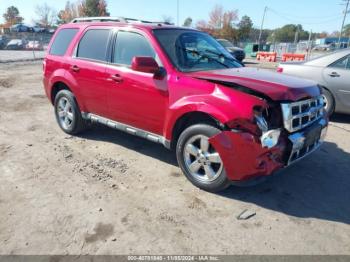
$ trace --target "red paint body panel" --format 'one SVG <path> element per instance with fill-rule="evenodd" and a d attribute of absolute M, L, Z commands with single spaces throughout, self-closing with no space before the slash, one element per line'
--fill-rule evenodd
<path fill-rule="evenodd" d="M 230 180 L 239 181 L 253 179 L 257 177 L 270 175 L 274 172 L 284 167 L 283 158 L 283 152 L 285 152 L 286 147 L 286 143 L 283 138 L 281 138 L 278 145 L 272 149 L 262 148 L 261 144 L 258 138 L 248 133 L 236 133 L 229 131 L 225 131 L 214 137 L 210 138 L 210 142 L 219 153 L 222 158 L 227 176 Z"/>
<path fill-rule="evenodd" d="M 79 28 L 78 32 L 70 44 L 64 56 L 53 56 L 48 53 L 44 61 L 44 85 L 47 96 L 51 98 L 52 88 L 59 82 L 64 83 L 74 94 L 82 112 L 92 113 L 160 135 L 171 142 L 174 128 L 177 121 L 186 114 L 194 112 L 202 112 L 212 117 L 223 125 L 233 120 L 246 121 L 252 123 L 254 119 L 253 108 L 257 106 L 268 108 L 268 101 L 258 96 L 254 96 L 224 85 L 222 82 L 230 83 L 242 86 L 260 93 L 274 101 L 289 100 L 295 101 L 319 95 L 320 91 L 315 83 L 279 74 L 251 68 L 245 68 L 185 73 L 179 71 L 174 67 L 154 36 L 152 30 L 159 27 L 155 25 L 135 24 L 124 24 L 111 22 L 97 23 L 87 23 L 69 24 L 61 26 L 56 32 L 49 46 L 49 51 L 57 33 L 64 28 Z M 146 62 L 143 67 L 141 62 L 134 68 L 99 62 L 80 59 L 74 57 L 74 52 L 83 34 L 89 28 L 110 28 L 114 30 L 130 30 L 142 34 L 149 42 L 156 52 L 163 67 L 166 71 L 166 77 L 157 80 L 152 73 L 141 72 L 138 70 L 153 67 L 154 63 Z M 270 150 L 262 147 L 258 138 L 251 133 L 224 131 L 209 140 L 220 154 L 229 178 L 236 181 L 249 179 L 257 176 L 268 175 L 283 167 L 282 157 L 286 149 L 286 137 L 282 136 L 278 145 Z M 173 28 L 168 26 L 161 26 L 165 28 Z"/>
<path fill-rule="evenodd" d="M 262 93 L 274 100 L 287 100 L 296 101 L 307 97 L 308 98 L 319 95 L 319 90 L 315 89 L 316 83 L 312 81 L 305 80 L 290 76 L 286 77 L 280 77 L 275 72 L 254 68 L 242 67 L 244 68 L 233 69 L 217 70 L 202 72 L 197 72 L 190 74 L 194 77 L 211 80 L 223 81 L 233 83 L 250 88 L 255 91 Z"/>

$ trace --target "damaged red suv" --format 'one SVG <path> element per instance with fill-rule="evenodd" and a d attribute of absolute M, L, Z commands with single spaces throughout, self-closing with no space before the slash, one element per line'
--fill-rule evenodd
<path fill-rule="evenodd" d="M 63 131 L 73 135 L 83 131 L 89 122 L 102 124 L 161 144 L 170 149 L 175 149 L 179 166 L 188 179 L 195 185 L 207 191 L 220 191 L 232 184 L 245 184 L 268 176 L 308 155 L 320 147 L 327 131 L 328 120 L 324 110 L 320 88 L 313 82 L 258 69 L 242 67 L 211 35 L 195 30 L 157 23 L 121 18 L 97 18 L 77 19 L 59 28 L 51 41 L 48 53 L 44 61 L 44 84 L 47 96 L 54 106 L 57 122 Z"/>

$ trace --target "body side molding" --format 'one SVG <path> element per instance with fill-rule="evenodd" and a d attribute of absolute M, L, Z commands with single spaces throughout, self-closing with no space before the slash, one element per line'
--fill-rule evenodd
<path fill-rule="evenodd" d="M 107 126 L 111 128 L 119 130 L 124 132 L 130 134 L 146 139 L 153 142 L 161 144 L 167 148 L 170 149 L 170 141 L 166 139 L 162 136 L 149 132 L 145 130 L 134 127 L 103 117 L 90 113 L 88 113 L 82 112 L 82 116 L 85 120 L 89 120 L 95 123 L 99 123 Z"/>

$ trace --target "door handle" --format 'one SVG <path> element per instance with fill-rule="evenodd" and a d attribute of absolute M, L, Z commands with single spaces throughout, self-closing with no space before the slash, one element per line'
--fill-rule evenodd
<path fill-rule="evenodd" d="M 116 75 L 111 75 L 110 79 L 117 83 L 122 83 L 123 82 L 123 78 L 118 74 L 114 74 Z"/>
<path fill-rule="evenodd" d="M 332 73 L 328 75 L 331 77 L 340 77 L 340 75 L 336 72 L 332 72 Z"/>
<path fill-rule="evenodd" d="M 74 72 L 79 72 L 80 70 L 80 68 L 76 65 L 74 65 L 69 68 Z"/>

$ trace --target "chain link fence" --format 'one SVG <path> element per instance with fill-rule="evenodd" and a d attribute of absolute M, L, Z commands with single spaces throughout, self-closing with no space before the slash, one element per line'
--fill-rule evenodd
<path fill-rule="evenodd" d="M 7 32 L 9 33 L 0 34 L 0 62 L 25 61 L 36 60 L 43 59 L 44 56 L 51 38 L 53 35 L 52 33 L 40 32 Z"/>

